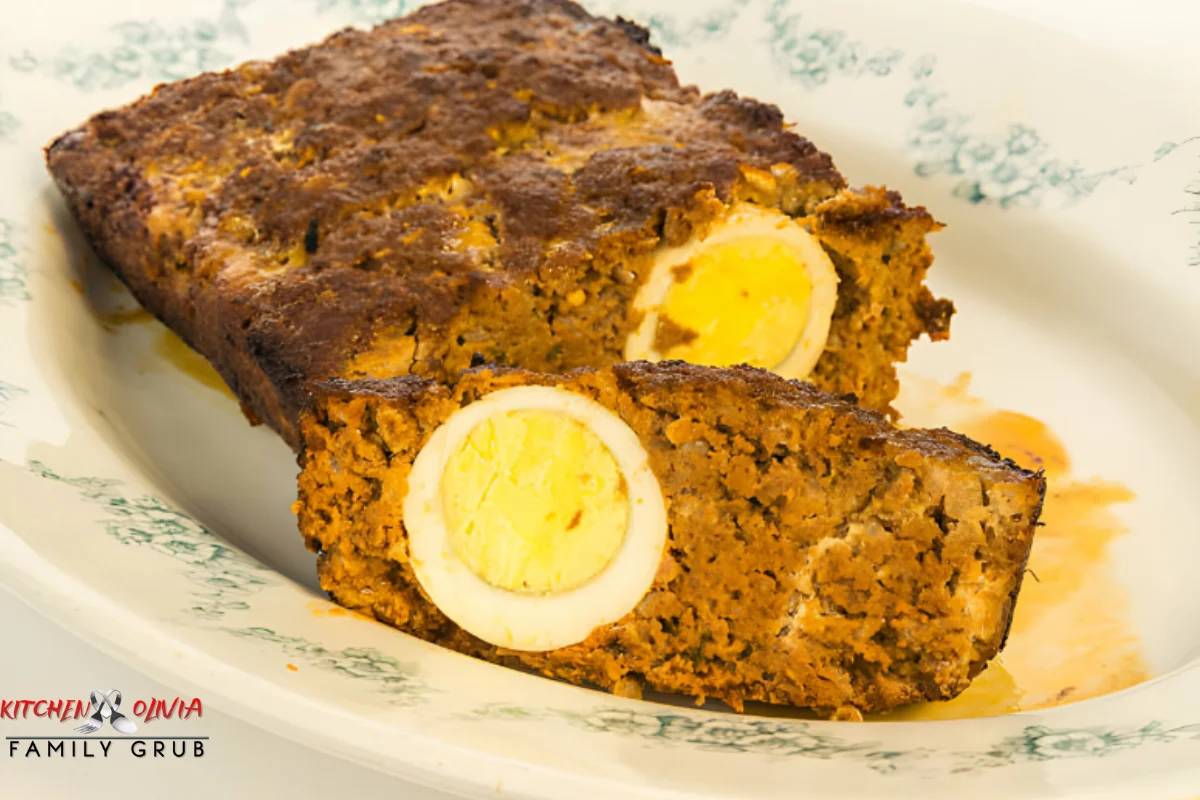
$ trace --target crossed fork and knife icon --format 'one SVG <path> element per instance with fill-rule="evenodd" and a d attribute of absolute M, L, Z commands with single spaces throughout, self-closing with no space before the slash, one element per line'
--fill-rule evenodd
<path fill-rule="evenodd" d="M 82 734 L 91 734 L 101 729 L 104 724 L 104 719 L 108 719 L 112 727 L 122 734 L 131 734 L 136 732 L 136 725 L 129 719 L 118 711 L 122 698 L 121 691 L 113 689 L 106 693 L 100 690 L 95 690 L 90 693 L 89 700 L 94 712 L 86 722 L 73 730 Z"/>

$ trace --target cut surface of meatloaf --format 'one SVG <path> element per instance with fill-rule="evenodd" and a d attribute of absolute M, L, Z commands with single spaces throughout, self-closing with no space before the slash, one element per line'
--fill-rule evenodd
<path fill-rule="evenodd" d="M 569 682 L 627 693 L 636 686 L 723 700 L 736 709 L 751 700 L 853 714 L 957 696 L 1003 647 L 1044 497 L 1044 480 L 961 435 L 944 430 L 897 430 L 882 416 L 805 384 L 750 367 L 710 368 L 676 362 L 638 363 L 552 375 L 482 366 L 466 371 L 454 388 L 419 377 L 325 383 L 300 421 L 305 448 L 296 509 L 307 545 L 318 553 L 321 585 L 336 601 L 424 639 L 497 663 L 523 666 Z M 542 610 L 517 597 L 507 619 L 493 619 L 509 593 L 529 592 L 542 563 L 490 548 L 490 565 L 508 564 L 478 596 L 442 584 L 449 568 L 463 570 L 480 538 L 508 533 L 456 527 L 452 517 L 466 485 L 494 500 L 498 481 L 516 481 L 520 453 L 543 453 L 539 476 L 520 496 L 521 512 L 535 513 L 561 471 L 580 470 L 562 435 L 541 433 L 527 417 L 533 407 L 574 419 L 620 449 L 642 453 L 661 494 L 665 531 L 643 522 L 627 522 L 625 537 L 649 537 L 652 562 L 632 590 L 613 577 L 614 591 L 632 591 L 624 605 L 570 635 L 537 639 Z M 566 559 L 588 550 L 571 542 L 571 533 L 615 517 L 592 513 L 589 503 L 612 502 L 600 487 L 561 516 L 558 532 L 545 533 Z M 637 458 L 618 456 L 630 509 L 656 500 L 638 488 Z M 477 416 L 469 438 L 454 420 L 504 396 L 511 400 Z M 536 596 L 553 603 L 582 589 L 549 587 Z M 571 622 L 612 598 L 597 589 Z M 535 518 L 516 534 L 527 545 L 542 524 Z M 532 628 L 533 641 L 556 644 L 544 650 L 516 644 Z M 516 423 L 523 434 L 506 440 L 496 433 Z M 635 448 L 610 431 L 613 425 L 637 441 Z M 524 576 L 508 590 L 495 588 L 512 575 Z M 487 465 L 503 464 L 507 474 L 486 473 Z M 571 566 L 556 565 L 565 586 Z M 493 504 L 488 521 L 507 513 Z M 539 435 L 555 443 L 537 451 Z"/>
<path fill-rule="evenodd" d="M 777 108 L 726 91 L 708 94 L 680 85 L 672 68 L 635 24 L 595 18 L 567 0 L 448 0 L 366 31 L 344 30 L 313 47 L 162 86 L 129 106 L 100 114 L 47 146 L 48 168 L 90 242 L 144 305 L 217 367 L 253 419 L 264 420 L 297 446 L 296 418 L 313 380 L 413 374 L 449 380 L 479 353 L 490 361 L 552 372 L 632 360 L 631 338 L 649 314 L 640 296 L 663 253 L 680 253 L 739 215 L 792 220 L 791 240 L 817 242 L 836 271 L 836 291 L 812 340 L 816 361 L 792 374 L 884 410 L 898 391 L 893 367 L 918 335 L 947 336 L 952 304 L 934 298 L 922 283 L 932 258 L 924 236 L 939 227 L 928 213 L 881 189 L 849 190 L 829 157 L 786 126 Z M 651 344 L 672 358 L 702 333 L 665 315 L 658 318 Z M 825 298 L 833 283 L 814 273 L 791 289 L 798 297 L 785 322 L 794 334 L 805 324 L 805 292 Z"/>

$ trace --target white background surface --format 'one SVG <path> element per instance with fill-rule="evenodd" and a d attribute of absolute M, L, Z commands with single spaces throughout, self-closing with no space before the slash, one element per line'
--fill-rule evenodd
<path fill-rule="evenodd" d="M 204 759 L 136 759 L 115 743 L 109 759 L 7 758 L 7 748 L 0 755 L 0 799 L 115 798 L 169 797 L 173 800 L 220 797 L 295 798 L 387 797 L 391 800 L 449 800 L 449 795 L 424 789 L 292 743 L 220 712 L 219 706 L 205 704 L 203 717 L 178 724 L 175 733 L 209 736 Z M 0 589 L 0 698 L 84 697 L 93 688 L 120 687 L 127 698 L 175 697 L 177 692 L 87 646 L 51 624 Z M 978 5 L 1005 11 L 1072 34 L 1176 72 L 1187 72 L 1200 78 L 1200 3 L 1195 0 L 968 0 Z M 19 724 L 4 719 L 0 724 L 6 735 L 24 733 Z M 820 143 L 836 153 L 836 143 Z"/>

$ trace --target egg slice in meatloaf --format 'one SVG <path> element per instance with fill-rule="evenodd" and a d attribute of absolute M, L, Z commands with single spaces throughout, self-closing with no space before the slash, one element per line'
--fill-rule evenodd
<path fill-rule="evenodd" d="M 1043 499 L 1044 480 L 969 439 L 945 430 L 897 430 L 880 414 L 760 369 L 700 367 L 680 362 L 639 362 L 554 375 L 491 367 L 470 368 L 453 387 L 420 377 L 327 382 L 300 420 L 304 448 L 296 511 L 308 546 L 319 553 L 320 582 L 336 601 L 425 639 L 497 663 L 524 666 L 570 682 L 636 694 L 638 687 L 721 699 L 738 710 L 746 700 L 795 705 L 843 716 L 958 695 L 1003 647 Z"/>
<path fill-rule="evenodd" d="M 253 419 L 266 421 L 297 446 L 296 420 L 314 380 L 415 375 L 451 380 L 477 353 L 494 362 L 551 372 L 636 359 L 683 359 L 711 365 L 750 363 L 857 398 L 867 406 L 886 410 L 898 389 L 893 367 L 919 334 L 945 338 L 953 305 L 933 297 L 923 283 L 932 259 L 925 236 L 939 226 L 929 214 L 881 188 L 850 190 L 828 156 L 785 125 L 778 108 L 726 91 L 707 94 L 683 85 L 642 28 L 626 21 L 595 18 L 568 0 L 448 0 L 366 31 L 344 30 L 315 46 L 162 86 L 131 105 L 98 115 L 47 147 L 48 167 L 88 239 L 142 303 L 217 367 Z"/>

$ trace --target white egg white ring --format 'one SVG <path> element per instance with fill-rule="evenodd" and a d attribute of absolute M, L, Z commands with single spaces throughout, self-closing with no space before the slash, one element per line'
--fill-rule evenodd
<path fill-rule="evenodd" d="M 779 364 L 767 368 L 786 378 L 802 379 L 807 377 L 823 353 L 837 299 L 838 277 L 833 263 L 817 239 L 795 220 L 781 212 L 745 203 L 731 212 L 707 237 L 676 247 L 662 249 L 656 258 L 650 275 L 634 299 L 633 309 L 645 314 L 638 328 L 627 339 L 623 355 L 626 361 L 643 360 L 658 362 L 664 357 L 654 347 L 659 317 L 659 311 L 676 279 L 672 271 L 693 259 L 702 248 L 744 236 L 770 235 L 799 251 L 810 279 L 812 291 L 806 325 L 789 355 Z"/>
<path fill-rule="evenodd" d="M 660 486 L 649 465 L 648 455 L 636 435 L 620 418 L 596 402 L 565 390 L 540 385 L 499 390 L 457 411 L 437 429 L 414 460 L 403 510 L 411 565 L 422 588 L 442 612 L 466 631 L 493 645 L 524 651 L 547 651 L 584 641 L 594 628 L 618 620 L 635 607 L 649 589 L 660 564 L 667 534 L 666 510 Z M 447 461 L 478 423 L 495 414 L 520 410 L 537 410 L 561 413 L 581 423 L 602 441 L 614 458 L 627 485 L 630 508 L 626 534 L 619 550 L 603 571 L 581 586 L 560 593 L 537 595 L 507 591 L 488 584 L 459 559 L 451 547 L 443 513 L 442 476 Z"/>

